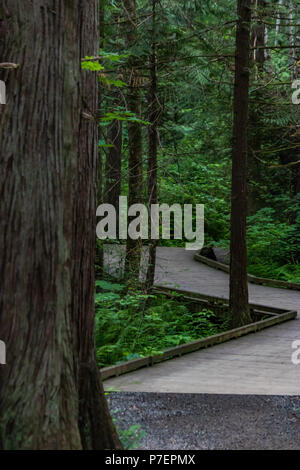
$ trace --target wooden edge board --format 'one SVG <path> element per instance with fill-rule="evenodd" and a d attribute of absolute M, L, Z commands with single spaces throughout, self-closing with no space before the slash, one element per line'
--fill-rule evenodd
<path fill-rule="evenodd" d="M 262 278 L 248 274 L 248 282 L 259 285 L 265 285 L 271 287 L 280 288 L 284 288 L 294 290 L 300 290 L 300 283 L 295 283 L 284 281 Z M 194 254 L 194 259 L 213 268 L 218 269 L 224 272 L 229 273 L 230 269 L 227 265 L 210 259 L 198 254 Z"/>
<path fill-rule="evenodd" d="M 122 375 L 129 372 L 134 371 L 147 366 L 151 366 L 160 362 L 205 348 L 213 346 L 252 333 L 254 333 L 261 330 L 296 318 L 298 313 L 295 311 L 286 311 L 285 313 L 238 328 L 205 338 L 181 345 L 165 350 L 161 355 L 149 356 L 125 362 L 125 363 L 118 365 L 106 367 L 100 370 L 102 379 L 103 380 L 116 376 Z"/>
<path fill-rule="evenodd" d="M 199 300 L 207 302 L 209 304 L 215 304 L 218 306 L 222 305 L 224 306 L 228 306 L 228 299 L 220 297 L 210 296 L 209 295 L 192 292 L 181 289 L 161 286 L 155 285 L 153 289 L 153 292 L 167 295 L 172 297 L 172 292 L 177 293 L 190 300 L 197 301 Z M 288 310 L 281 308 L 266 306 L 261 304 L 257 304 L 249 303 L 249 308 L 255 310 L 281 314 L 286 312 Z"/>

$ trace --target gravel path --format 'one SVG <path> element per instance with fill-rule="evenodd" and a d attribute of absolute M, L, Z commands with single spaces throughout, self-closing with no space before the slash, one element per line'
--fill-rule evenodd
<path fill-rule="evenodd" d="M 116 415 L 119 427 L 127 430 L 131 425 L 138 424 L 147 433 L 138 448 L 150 450 L 249 450 L 300 450 L 300 397 L 282 396 L 188 394 L 146 393 L 119 392 L 110 394 L 110 408 Z"/>

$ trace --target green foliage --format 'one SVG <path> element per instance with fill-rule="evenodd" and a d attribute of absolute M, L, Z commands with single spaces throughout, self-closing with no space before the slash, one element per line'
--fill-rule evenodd
<path fill-rule="evenodd" d="M 114 120 L 133 122 L 139 123 L 144 125 L 148 125 L 151 124 L 147 121 L 142 120 L 137 118 L 137 116 L 133 113 L 129 111 L 124 110 L 124 109 L 119 107 L 119 110 L 116 106 L 114 112 L 109 112 L 105 113 L 101 119 L 102 124 L 103 123 L 109 123 Z"/>
<path fill-rule="evenodd" d="M 95 323 L 97 357 L 101 366 L 105 366 L 147 355 L 159 354 L 165 349 L 218 333 L 225 327 L 211 311 L 204 309 L 196 313 L 191 312 L 180 300 L 171 300 L 159 295 L 146 295 L 135 290 L 128 291 L 123 285 L 98 280 L 96 298 L 96 325 Z"/>
<path fill-rule="evenodd" d="M 82 61 L 81 66 L 83 70 L 88 70 L 92 72 L 98 72 L 98 78 L 100 82 L 108 88 L 112 86 L 120 88 L 127 86 L 127 84 L 121 80 L 117 78 L 112 78 L 108 76 L 108 72 L 105 66 L 100 63 L 99 60 L 105 61 L 105 59 L 111 61 L 113 64 L 113 66 L 116 66 L 115 62 L 119 63 L 120 58 L 126 57 L 126 55 L 112 54 L 106 53 L 103 51 L 99 51 L 99 57 L 92 57 L 86 56 L 84 61 Z M 110 72 L 114 72 L 113 68 Z"/>
<path fill-rule="evenodd" d="M 300 282 L 300 265 L 298 261 L 300 257 L 299 230 L 299 223 L 293 224 L 276 220 L 276 213 L 274 209 L 270 208 L 264 208 L 256 213 L 254 216 L 248 218 L 248 231 L 247 235 L 248 249 L 248 269 L 251 274 L 263 277 L 295 282 Z"/>
<path fill-rule="evenodd" d="M 247 235 L 249 255 L 249 263 L 256 263 L 263 259 L 266 259 L 280 261 L 289 257 L 290 247 L 290 238 L 292 227 L 286 222 L 280 222 L 275 219 L 275 210 L 271 208 L 264 208 L 259 211 L 253 216 L 248 218 L 248 228 Z"/>
<path fill-rule="evenodd" d="M 161 112 L 159 123 L 159 202 L 171 204 L 176 203 L 205 204 L 205 231 L 206 243 L 221 246 L 229 246 L 232 130 L 232 104 L 234 79 L 236 0 L 208 1 L 162 1 L 156 4 L 156 36 L 158 95 Z M 300 106 L 291 105 L 291 83 L 295 75 L 295 59 L 290 48 L 292 33 L 296 37 L 296 28 L 288 24 L 297 21 L 297 2 L 277 2 L 266 2 L 266 7 L 260 10 L 253 1 L 253 29 L 263 20 L 268 28 L 268 47 L 264 65 L 260 69 L 251 50 L 249 134 L 249 207 L 248 236 L 249 268 L 251 273 L 265 277 L 295 281 L 299 280 L 300 245 L 299 184 L 299 167 L 278 166 L 299 160 L 298 130 L 300 115 Z M 137 41 L 129 50 L 125 39 L 130 27 L 125 14 L 116 2 L 107 2 L 104 51 L 100 51 L 101 61 L 109 71 L 120 70 L 120 78 L 116 73 L 109 79 L 126 80 L 132 56 L 138 65 L 143 101 L 143 117 L 130 116 L 126 108 L 126 92 L 123 96 L 124 106 L 116 106 L 111 95 L 111 90 L 103 85 L 103 108 L 101 128 L 105 129 L 112 118 L 127 121 L 135 120 L 144 125 L 148 123 L 146 100 L 149 82 L 149 56 L 151 52 L 152 30 L 151 4 L 143 0 L 137 0 Z M 123 159 L 122 190 L 126 195 L 127 187 L 128 134 L 123 126 Z M 182 246 L 184 241 L 168 240 L 161 243 L 170 246 Z M 280 31 L 275 27 L 279 12 L 281 16 Z M 147 151 L 145 147 L 145 169 L 147 168 Z M 101 144 L 106 147 L 105 138 Z"/>
<path fill-rule="evenodd" d="M 133 425 L 126 429 L 121 429 L 121 428 L 117 426 L 117 431 L 123 447 L 126 450 L 133 450 L 138 448 L 141 441 L 145 436 L 146 432 L 142 430 L 140 425 Z"/>
<path fill-rule="evenodd" d="M 94 72 L 96 72 L 104 70 L 104 67 L 97 61 L 91 59 L 93 59 L 95 58 L 86 56 L 85 59 L 87 60 L 82 61 L 82 62 L 81 66 L 83 70 L 88 70 Z M 90 58 L 91 60 L 89 60 Z"/>

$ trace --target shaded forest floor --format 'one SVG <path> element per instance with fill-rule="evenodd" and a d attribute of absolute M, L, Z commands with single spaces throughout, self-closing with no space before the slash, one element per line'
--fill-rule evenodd
<path fill-rule="evenodd" d="M 282 396 L 189 394 L 144 393 L 119 392 L 110 394 L 110 407 L 116 417 L 119 428 L 124 430 L 137 423 L 145 433 L 137 448 L 152 450 L 248 450 L 300 450 L 300 397 Z"/>

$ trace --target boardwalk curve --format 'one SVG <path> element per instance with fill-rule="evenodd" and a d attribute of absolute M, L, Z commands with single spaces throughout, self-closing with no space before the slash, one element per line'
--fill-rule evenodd
<path fill-rule="evenodd" d="M 298 395 L 300 391 L 300 365 L 294 365 L 291 359 L 293 342 L 300 339 L 300 322 L 298 313 L 297 319 L 260 332 L 178 358 L 105 381 L 105 388 L 123 391 L 185 393 L 202 393 L 274 395 Z M 194 252 L 181 248 L 166 248 L 160 247 L 157 254 L 156 285 L 177 288 L 219 297 L 228 298 L 229 288 L 229 278 L 228 274 L 193 260 Z M 249 294 L 251 303 L 300 311 L 300 292 L 284 289 L 249 284 Z"/>

